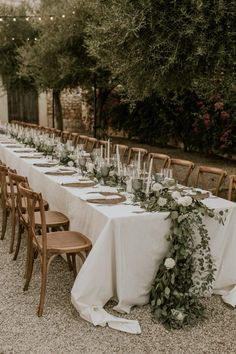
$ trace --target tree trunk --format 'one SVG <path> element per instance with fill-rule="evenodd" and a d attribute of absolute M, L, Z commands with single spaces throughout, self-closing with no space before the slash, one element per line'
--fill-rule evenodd
<path fill-rule="evenodd" d="M 55 107 L 55 111 L 56 123 L 57 129 L 63 130 L 63 120 L 62 109 L 60 97 L 61 92 L 56 90 L 53 90 L 53 100 Z"/>
<path fill-rule="evenodd" d="M 103 112 L 103 108 L 105 104 L 107 99 L 108 99 L 109 95 L 114 88 L 114 87 L 110 88 L 101 88 L 98 90 L 98 94 L 96 100 L 96 134 L 98 139 L 104 138 L 106 127 L 106 123 L 104 119 Z"/>

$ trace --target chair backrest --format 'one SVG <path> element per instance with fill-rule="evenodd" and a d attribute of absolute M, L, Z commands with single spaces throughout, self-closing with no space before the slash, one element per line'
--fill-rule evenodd
<path fill-rule="evenodd" d="M 113 154 L 116 154 L 117 152 L 117 148 L 119 152 L 120 160 L 121 162 L 125 162 L 127 158 L 128 150 L 129 152 L 129 147 L 127 145 L 119 144 L 114 144 L 113 149 Z"/>
<path fill-rule="evenodd" d="M 170 159 L 170 157 L 168 155 L 159 153 L 149 153 L 148 156 L 148 165 L 151 159 L 153 159 L 153 168 L 154 172 L 158 172 L 161 170 L 159 169 L 166 168 L 168 166 Z"/>
<path fill-rule="evenodd" d="M 228 196 L 228 200 L 236 200 L 236 196 L 234 192 L 236 191 L 236 175 L 230 175 L 229 178 Z M 233 196 L 234 193 L 234 198 Z"/>
<path fill-rule="evenodd" d="M 77 140 L 77 145 L 79 144 L 83 145 L 81 144 L 85 145 L 88 137 L 87 135 L 78 135 Z"/>
<path fill-rule="evenodd" d="M 91 153 L 96 146 L 97 144 L 97 139 L 92 137 L 87 137 L 85 145 L 85 150 L 90 153 Z"/>
<path fill-rule="evenodd" d="M 97 148 L 101 149 L 101 145 L 102 147 L 103 153 L 103 157 L 107 157 L 108 149 L 108 140 L 98 140 L 97 143 Z M 111 142 L 110 143 L 110 152 L 111 154 L 113 150 L 113 146 Z"/>
<path fill-rule="evenodd" d="M 70 134 L 70 138 L 72 141 L 73 146 L 76 146 L 78 137 L 79 137 L 79 134 L 74 132 Z"/>
<path fill-rule="evenodd" d="M 35 220 L 35 213 L 36 205 L 38 206 L 39 204 L 39 208 L 41 223 L 41 229 L 40 227 L 42 238 L 42 250 L 43 256 L 46 256 L 47 244 L 47 240 L 46 233 L 47 231 L 46 226 L 46 222 L 44 206 L 43 199 L 41 193 L 37 193 L 33 191 L 29 188 L 27 183 L 21 182 L 19 185 L 19 193 L 21 197 L 25 200 L 28 217 L 28 223 L 29 241 L 33 242 L 34 241 L 39 249 L 41 249 L 37 239 L 36 233 Z"/>
<path fill-rule="evenodd" d="M 7 184 L 8 168 L 4 165 L 0 165 L 0 183 L 1 197 L 2 207 L 5 207 L 8 197 L 7 188 Z"/>
<path fill-rule="evenodd" d="M 198 187 L 201 187 L 210 191 L 214 194 L 218 196 L 220 191 L 220 188 L 222 184 L 224 179 L 227 175 L 226 171 L 220 168 L 211 167 L 207 166 L 200 166 L 197 174 L 196 183 L 195 185 Z"/>
<path fill-rule="evenodd" d="M 19 184 L 22 183 L 26 183 L 24 184 L 28 186 L 29 189 L 28 178 L 17 174 L 16 172 L 8 171 L 9 181 L 10 185 L 11 195 L 12 207 L 16 208 L 18 212 L 19 217 L 24 221 L 25 220 L 24 215 L 26 210 L 19 192 Z M 15 185 L 17 189 L 17 193 L 15 193 Z"/>
<path fill-rule="evenodd" d="M 59 129 L 54 129 L 55 137 L 61 137 L 62 131 Z"/>
<path fill-rule="evenodd" d="M 181 184 L 186 186 L 188 185 L 189 177 L 193 170 L 195 165 L 194 164 L 192 161 L 179 159 L 172 159 L 172 157 L 169 161 L 168 169 L 169 168 L 171 168 L 173 171 L 173 177 Z"/>
<path fill-rule="evenodd" d="M 62 131 L 61 135 L 61 139 L 62 143 L 66 143 L 69 139 L 70 141 L 70 134 L 72 134 L 68 131 Z"/>
<path fill-rule="evenodd" d="M 127 163 L 130 164 L 131 160 L 138 156 L 138 155 L 140 151 L 141 158 L 141 162 L 144 162 L 148 154 L 148 153 L 147 149 L 136 147 L 131 147 L 129 150 L 128 159 Z"/>

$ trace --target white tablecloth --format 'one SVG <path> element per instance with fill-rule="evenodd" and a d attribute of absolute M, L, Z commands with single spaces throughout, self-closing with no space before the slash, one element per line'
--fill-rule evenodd
<path fill-rule="evenodd" d="M 0 145 L 0 159 L 4 161 L 12 168 L 16 168 L 19 173 L 28 177 L 30 184 L 33 189 L 42 193 L 49 203 L 50 208 L 64 213 L 70 218 L 70 228 L 82 232 L 90 238 L 93 244 L 93 249 L 81 269 L 75 281 L 72 291 L 72 302 L 82 317 L 96 325 L 103 325 L 107 323 L 110 327 L 133 333 L 140 333 L 140 328 L 137 321 L 130 321 L 109 315 L 103 308 L 109 299 L 113 298 L 117 299 L 116 311 L 129 313 L 132 306 L 147 304 L 151 285 L 159 265 L 169 247 L 164 235 L 169 231 L 169 220 L 165 220 L 167 213 L 149 213 L 137 214 L 133 212 L 140 210 L 138 206 L 126 205 L 103 206 L 88 203 L 85 199 L 89 197 L 88 192 L 105 189 L 100 186 L 96 188 L 66 188 L 60 185 L 61 182 L 75 177 L 50 176 L 43 173 L 51 168 L 43 168 L 32 166 L 38 160 L 23 159 L 11 149 Z M 207 218 L 206 224 L 211 240 L 211 249 L 217 268 L 216 279 L 214 285 L 214 292 L 223 295 L 223 300 L 234 306 L 236 305 L 236 259 L 235 255 L 236 245 L 236 204 L 220 198 L 208 198 L 205 202 L 209 207 L 229 210 L 225 225 L 219 225 L 217 221 Z"/>

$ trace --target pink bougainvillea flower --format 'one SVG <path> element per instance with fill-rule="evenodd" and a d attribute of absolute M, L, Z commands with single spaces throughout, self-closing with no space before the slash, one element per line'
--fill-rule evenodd
<path fill-rule="evenodd" d="M 227 120 L 230 116 L 230 114 L 228 112 L 224 111 L 223 110 L 220 114 L 220 116 L 223 120 Z"/>
<path fill-rule="evenodd" d="M 215 102 L 219 101 L 219 97 L 220 99 L 219 95 L 213 95 L 209 97 L 209 99 L 211 102 Z"/>
<path fill-rule="evenodd" d="M 205 113 L 203 116 L 203 120 L 205 127 L 209 127 L 211 123 L 211 118 L 209 114 L 210 113 Z"/>
<path fill-rule="evenodd" d="M 215 111 L 220 110 L 222 110 L 224 107 L 224 103 L 219 101 L 214 104 L 214 109 Z"/>
<path fill-rule="evenodd" d="M 201 108 L 203 105 L 204 107 L 204 105 L 203 101 L 197 101 L 196 104 L 197 107 Z"/>

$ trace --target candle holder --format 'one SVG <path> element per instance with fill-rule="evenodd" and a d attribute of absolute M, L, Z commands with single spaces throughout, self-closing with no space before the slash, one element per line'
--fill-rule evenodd
<path fill-rule="evenodd" d="M 84 173 L 86 169 L 86 157 L 84 156 L 80 156 L 78 160 L 79 164 L 79 166 L 81 170 L 82 175 L 84 175 Z"/>
<path fill-rule="evenodd" d="M 104 166 L 101 166 L 101 177 L 102 177 L 101 181 L 104 186 L 106 184 L 106 180 L 109 175 L 110 170 L 110 166 L 106 165 L 102 165 Z"/>

